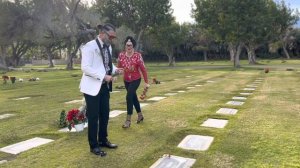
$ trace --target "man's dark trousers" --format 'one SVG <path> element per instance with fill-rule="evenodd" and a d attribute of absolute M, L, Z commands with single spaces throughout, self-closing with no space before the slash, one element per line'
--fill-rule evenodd
<path fill-rule="evenodd" d="M 108 132 L 107 134 L 107 129 L 109 117 L 109 101 L 110 95 L 108 87 L 106 83 L 103 83 L 99 92 L 96 96 L 93 96 L 85 94 L 84 95 L 86 102 L 87 107 L 88 125 L 88 139 L 91 150 L 92 149 L 96 147 L 99 147 L 98 142 L 106 142 L 107 140 Z"/>

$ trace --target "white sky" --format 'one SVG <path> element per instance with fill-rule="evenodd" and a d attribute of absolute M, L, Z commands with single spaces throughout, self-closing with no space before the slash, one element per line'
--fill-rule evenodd
<path fill-rule="evenodd" d="M 194 20 L 195 19 L 191 18 L 191 14 L 192 4 L 194 8 L 195 7 L 194 2 L 194 0 L 171 0 L 173 11 L 174 9 L 173 14 L 176 19 L 176 21 L 180 23 L 181 24 L 185 22 L 194 22 Z M 284 0 L 287 5 L 291 8 L 294 9 L 298 9 L 300 13 L 300 0 Z M 90 2 L 94 0 L 81 0 Z M 280 0 L 276 0 L 274 1 L 278 1 Z"/>
<path fill-rule="evenodd" d="M 194 0 L 171 0 L 172 6 L 173 10 L 174 8 L 173 14 L 175 17 L 177 22 L 179 22 L 181 24 L 185 22 L 194 22 L 194 18 L 193 20 L 190 15 L 191 15 L 191 4 L 194 4 Z M 95 0 L 83 0 L 81 1 L 86 1 L 91 2 Z"/>
<path fill-rule="evenodd" d="M 179 22 L 181 24 L 185 22 L 194 22 L 194 20 L 191 16 L 192 5 L 195 6 L 194 4 L 194 0 L 171 0 L 172 6 L 173 10 L 174 8 L 173 14 L 175 17 L 177 22 Z"/>

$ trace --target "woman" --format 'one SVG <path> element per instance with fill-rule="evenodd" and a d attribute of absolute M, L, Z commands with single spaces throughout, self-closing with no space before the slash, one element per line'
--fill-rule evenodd
<path fill-rule="evenodd" d="M 143 114 L 142 114 L 139 101 L 136 92 L 141 82 L 141 76 L 140 72 L 142 72 L 143 77 L 145 84 L 145 88 L 149 87 L 146 68 L 145 67 L 141 53 L 138 52 L 134 50 L 135 45 L 136 47 L 136 42 L 133 37 L 129 36 L 125 39 L 124 43 L 125 47 L 125 51 L 121 52 L 118 57 L 118 68 L 123 68 L 124 70 L 124 81 L 125 87 L 127 91 L 126 99 L 127 107 L 127 117 L 125 122 L 122 127 L 125 128 L 129 128 L 131 123 L 131 117 L 133 113 L 133 106 L 134 106 L 138 114 L 137 123 L 139 123 L 144 120 Z"/>

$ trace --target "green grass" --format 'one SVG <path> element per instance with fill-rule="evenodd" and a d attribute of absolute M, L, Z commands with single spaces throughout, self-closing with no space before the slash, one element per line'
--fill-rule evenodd
<path fill-rule="evenodd" d="M 0 152 L 0 160 L 7 159 L 8 163 L 1 164 L 0 167 L 93 167 L 116 168 L 149 167 L 164 154 L 169 154 L 197 159 L 194 167 L 206 167 L 210 168 L 221 167 L 300 167 L 300 85 L 299 60 L 288 61 L 281 64 L 279 60 L 275 61 L 271 60 L 267 65 L 272 67 L 270 73 L 266 74 L 261 70 L 266 65 L 251 66 L 244 64 L 241 69 L 233 69 L 227 61 L 214 62 L 213 64 L 192 62 L 177 63 L 175 68 L 166 67 L 167 63 L 148 63 L 149 79 L 154 78 L 165 83 L 157 85 L 152 84 L 147 97 L 162 96 L 166 93 L 181 90 L 186 90 L 186 87 L 203 83 L 203 87 L 198 87 L 157 102 L 144 101 L 151 104 L 143 108 L 145 119 L 143 123 L 138 125 L 133 122 L 130 128 L 125 130 L 121 128 L 125 118 L 125 114 L 109 120 L 109 139 L 113 142 L 118 144 L 119 148 L 115 150 L 103 149 L 109 154 L 104 159 L 90 154 L 87 139 L 87 130 L 79 133 L 58 133 L 57 120 L 62 109 L 68 110 L 80 107 L 80 104 L 63 104 L 68 101 L 83 98 L 78 88 L 82 72 L 78 69 L 72 71 L 60 70 L 54 70 L 46 72 L 40 72 L 36 70 L 24 71 L 12 71 L 5 74 L 25 79 L 23 83 L 18 82 L 14 84 L 0 84 L 0 114 L 11 113 L 16 114 L 16 116 L 0 121 L 0 148 L 15 143 L 34 137 L 54 138 L 55 142 L 24 152 L 16 156 Z M 213 143 L 207 151 L 190 151 L 177 148 L 177 146 L 184 137 L 190 134 L 206 135 L 215 137 Z M 245 102 L 244 106 L 234 107 L 224 104 L 234 96 L 237 96 L 246 85 L 252 83 L 257 77 L 263 77 L 264 81 Z M 204 128 L 199 126 L 208 118 L 214 118 L 229 119 L 229 124 L 223 129 Z M 125 111 L 125 91 L 111 94 L 111 110 L 120 109 Z M 227 116 L 216 114 L 217 110 L 222 107 L 235 108 L 239 110 L 236 116 Z M 40 81 L 32 82 L 26 81 L 32 77 L 40 77 Z M 13 100 L 16 98 L 28 96 L 32 98 L 25 100 Z M 114 86 L 123 85 L 121 77 Z M 292 64 L 295 71 L 286 71 Z M 206 80 L 214 80 L 216 83 L 207 83 Z M 138 93 L 142 92 L 141 86 Z M 133 115 L 134 121 L 137 116 Z M 185 76 L 192 76 L 190 79 Z"/>

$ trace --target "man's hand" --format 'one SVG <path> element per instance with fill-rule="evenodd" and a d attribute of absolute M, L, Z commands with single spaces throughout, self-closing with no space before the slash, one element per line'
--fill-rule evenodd
<path fill-rule="evenodd" d="M 107 82 L 111 82 L 113 78 L 111 75 L 105 75 L 104 80 Z"/>
<path fill-rule="evenodd" d="M 117 77 L 113 77 L 112 80 L 113 84 L 114 83 L 117 81 Z"/>
<path fill-rule="evenodd" d="M 116 71 L 117 74 L 123 74 L 124 73 L 124 69 L 122 68 L 117 68 Z"/>

